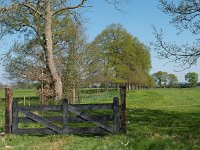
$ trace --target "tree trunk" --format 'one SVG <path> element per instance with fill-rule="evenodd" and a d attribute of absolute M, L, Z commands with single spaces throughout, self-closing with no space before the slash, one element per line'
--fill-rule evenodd
<path fill-rule="evenodd" d="M 75 104 L 76 102 L 76 90 L 74 86 L 73 85 L 72 94 L 72 103 Z"/>
<path fill-rule="evenodd" d="M 108 84 L 105 84 L 105 91 L 107 94 L 108 90 Z"/>
<path fill-rule="evenodd" d="M 132 83 L 131 85 L 131 90 L 133 90 L 133 86 L 134 87 Z"/>
<path fill-rule="evenodd" d="M 50 0 L 45 0 L 46 6 L 45 24 L 45 32 L 46 48 L 46 58 L 47 64 L 51 74 L 52 79 L 54 83 L 54 89 L 56 96 L 56 98 L 57 100 L 62 98 L 62 82 L 57 70 L 56 67 L 53 57 L 53 50 L 52 33 L 52 15 L 50 3 Z"/>
<path fill-rule="evenodd" d="M 116 90 L 119 91 L 119 83 L 116 83 Z"/>

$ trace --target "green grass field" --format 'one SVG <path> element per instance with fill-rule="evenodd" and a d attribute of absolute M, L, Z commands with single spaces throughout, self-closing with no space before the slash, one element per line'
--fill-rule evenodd
<path fill-rule="evenodd" d="M 13 90 L 13 97 L 25 97 L 23 96 L 28 97 L 36 96 L 36 91 L 33 89 L 15 89 L 17 90 Z M 5 90 L 1 89 L 0 90 L 0 99 L 3 98 L 5 98 Z"/>
<path fill-rule="evenodd" d="M 75 135 L 45 135 L 41 136 L 19 135 L 8 135 L 0 137 L 0 149 L 12 149 L 16 150 L 39 149 L 50 150 L 48 149 L 85 150 L 95 149 L 104 150 L 123 150 L 125 149 L 142 150 L 199 150 L 200 148 L 200 89 L 157 89 L 134 91 L 127 92 L 127 104 L 128 126 L 128 131 L 127 135 L 120 134 L 114 135 L 97 136 Z M 93 92 L 89 94 L 86 92 L 82 94 L 82 99 L 83 103 L 93 103 L 112 102 L 112 98 L 115 96 L 119 96 L 119 92 L 115 91 L 115 92 L 104 93 L 98 92 Z M 0 132 L 3 132 L 4 118 L 4 103 L 1 99 L 0 104 Z M 27 93 L 35 95 L 34 91 L 25 91 L 21 90 L 21 92 L 15 91 L 15 96 L 23 96 Z M 0 90 L 0 97 L 3 97 L 3 92 Z"/>

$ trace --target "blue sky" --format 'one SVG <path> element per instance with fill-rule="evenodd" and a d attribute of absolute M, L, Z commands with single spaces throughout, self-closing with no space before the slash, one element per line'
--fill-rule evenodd
<path fill-rule="evenodd" d="M 88 40 L 92 41 L 96 35 L 100 33 L 109 25 L 113 23 L 121 23 L 126 30 L 141 41 L 147 45 L 150 45 L 150 43 L 155 41 L 152 25 L 154 25 L 157 29 L 162 28 L 164 32 L 164 37 L 166 41 L 176 42 L 177 44 L 191 43 L 194 41 L 195 37 L 190 33 L 186 31 L 177 36 L 177 31 L 169 22 L 171 17 L 162 13 L 158 8 L 158 0 L 129 0 L 130 2 L 128 5 L 124 4 L 120 5 L 120 8 L 126 11 L 126 13 L 116 10 L 112 5 L 108 5 L 104 0 L 91 0 L 92 8 L 87 11 L 84 15 L 85 19 L 86 32 L 88 36 Z M 181 68 L 172 67 L 177 64 L 168 63 L 167 65 L 167 60 L 161 60 L 157 58 L 157 55 L 152 48 L 151 50 L 152 66 L 151 73 L 154 73 L 160 70 L 165 71 L 169 73 L 173 73 L 177 75 L 180 82 L 184 82 L 184 75 L 188 72 L 192 72 L 192 71 L 196 72 L 200 75 L 199 62 L 194 66 L 187 70 L 180 72 L 175 72 Z M 15 39 L 15 38 L 11 37 L 7 37 L 0 41 L 0 54 L 2 55 L 3 52 L 7 51 Z M 0 82 L 7 82 L 2 74 L 3 67 L 0 65 Z"/>

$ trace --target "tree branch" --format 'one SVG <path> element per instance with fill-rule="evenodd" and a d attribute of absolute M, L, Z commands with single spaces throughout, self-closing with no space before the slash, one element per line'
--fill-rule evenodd
<path fill-rule="evenodd" d="M 41 13 L 38 9 L 34 8 L 35 7 L 28 3 L 16 3 L 18 4 L 14 4 L 9 7 L 6 7 L 0 8 L 0 13 L 3 13 L 12 9 L 18 9 L 16 8 L 20 5 L 28 8 L 29 9 L 30 9 L 43 18 L 44 18 L 44 14 L 43 16 L 42 11 Z"/>
<path fill-rule="evenodd" d="M 32 10 L 39 15 L 43 17 L 44 16 L 40 11 L 29 4 L 27 3 L 19 3 L 19 5 L 22 5 Z"/>
<path fill-rule="evenodd" d="M 76 9 L 77 8 L 82 7 L 87 0 L 81 0 L 81 2 L 79 4 L 72 6 L 62 8 L 55 11 L 54 11 L 52 15 L 54 15 L 60 12 L 72 9 Z"/>

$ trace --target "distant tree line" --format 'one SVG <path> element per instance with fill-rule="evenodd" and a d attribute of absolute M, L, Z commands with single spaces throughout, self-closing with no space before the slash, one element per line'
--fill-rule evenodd
<path fill-rule="evenodd" d="M 156 87 L 162 88 L 165 87 L 171 88 L 176 87 L 185 88 L 190 87 L 194 87 L 199 86 L 198 81 L 198 74 L 194 72 L 190 72 L 185 75 L 185 79 L 186 83 L 179 83 L 176 75 L 174 74 L 169 74 L 166 72 L 159 71 L 157 72 L 152 75 L 155 81 L 156 85 Z"/>

